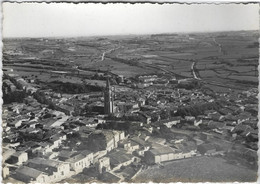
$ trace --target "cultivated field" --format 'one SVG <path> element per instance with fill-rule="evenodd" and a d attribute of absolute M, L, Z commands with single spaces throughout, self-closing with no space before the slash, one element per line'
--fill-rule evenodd
<path fill-rule="evenodd" d="M 156 182 L 201 182 L 233 182 L 237 181 L 244 182 L 251 182 L 256 181 L 257 175 L 255 171 L 239 165 L 231 165 L 225 160 L 221 158 L 217 157 L 208 157 L 200 157 L 168 162 L 163 164 L 165 168 L 161 168 L 157 165 L 153 166 L 142 172 L 135 178 L 134 182 L 145 182 L 149 181 Z"/>
<path fill-rule="evenodd" d="M 83 78 L 89 78 L 96 72 L 110 72 L 127 77 L 133 77 L 144 74 L 166 73 L 181 78 L 193 77 L 193 70 L 197 73 L 198 77 L 210 88 L 215 91 L 242 90 L 257 86 L 258 82 L 258 33 L 255 31 L 242 31 L 238 32 L 203 33 L 197 34 L 169 34 L 138 36 L 116 36 L 97 38 L 93 37 L 85 38 L 55 39 L 56 38 L 33 39 L 4 39 L 3 58 L 4 67 L 10 67 L 16 69 L 20 75 L 33 75 L 39 71 L 43 76 L 38 79 L 43 82 L 52 81 L 52 78 L 63 78 L 64 76 L 82 79 Z"/>

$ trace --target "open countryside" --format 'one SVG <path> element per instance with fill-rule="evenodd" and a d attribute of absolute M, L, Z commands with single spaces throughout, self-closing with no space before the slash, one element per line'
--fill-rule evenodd
<path fill-rule="evenodd" d="M 258 81 L 259 35 L 258 31 L 235 31 L 227 32 L 137 35 L 65 38 L 4 38 L 3 57 L 3 136 L 3 182 L 22 183 L 39 183 L 62 182 L 78 183 L 83 182 L 193 182 L 252 182 L 257 180 L 258 120 Z"/>

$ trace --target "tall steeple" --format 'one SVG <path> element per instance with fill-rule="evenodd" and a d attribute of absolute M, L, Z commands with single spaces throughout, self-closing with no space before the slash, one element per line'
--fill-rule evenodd
<path fill-rule="evenodd" d="M 108 115 L 111 114 L 113 114 L 113 103 L 112 90 L 110 84 L 109 77 L 107 77 L 105 90 L 104 93 L 104 113 Z"/>

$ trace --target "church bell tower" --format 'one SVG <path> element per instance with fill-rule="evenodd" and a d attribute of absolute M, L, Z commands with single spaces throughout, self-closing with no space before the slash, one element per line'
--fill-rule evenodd
<path fill-rule="evenodd" d="M 112 89 L 110 85 L 110 82 L 108 77 L 107 77 L 105 90 L 104 93 L 104 113 L 108 115 L 113 114 L 113 104 Z"/>

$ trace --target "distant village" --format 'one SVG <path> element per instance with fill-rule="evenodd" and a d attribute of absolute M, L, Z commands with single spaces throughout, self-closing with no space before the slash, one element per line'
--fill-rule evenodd
<path fill-rule="evenodd" d="M 200 156 L 235 158 L 248 167 L 257 168 L 258 130 L 257 126 L 258 120 L 258 92 L 257 88 L 240 92 L 231 90 L 224 93 L 215 93 L 203 87 L 203 83 L 197 79 L 191 78 L 179 79 L 172 75 L 154 74 L 137 76 L 133 78 L 127 78 L 122 75 L 115 75 L 110 72 L 93 75 L 93 80 L 102 79 L 105 85 L 101 90 L 71 94 L 56 90 L 43 88 L 32 78 L 24 78 L 20 76 L 11 68 L 4 68 L 3 83 L 2 87 L 4 104 L 2 113 L 3 139 L 2 175 L 5 181 L 12 182 L 34 183 L 63 182 L 73 182 L 73 178 L 86 182 L 114 182 L 133 181 L 136 176 L 144 170 L 155 165 L 160 168 L 166 162 L 182 159 L 192 159 Z"/>

